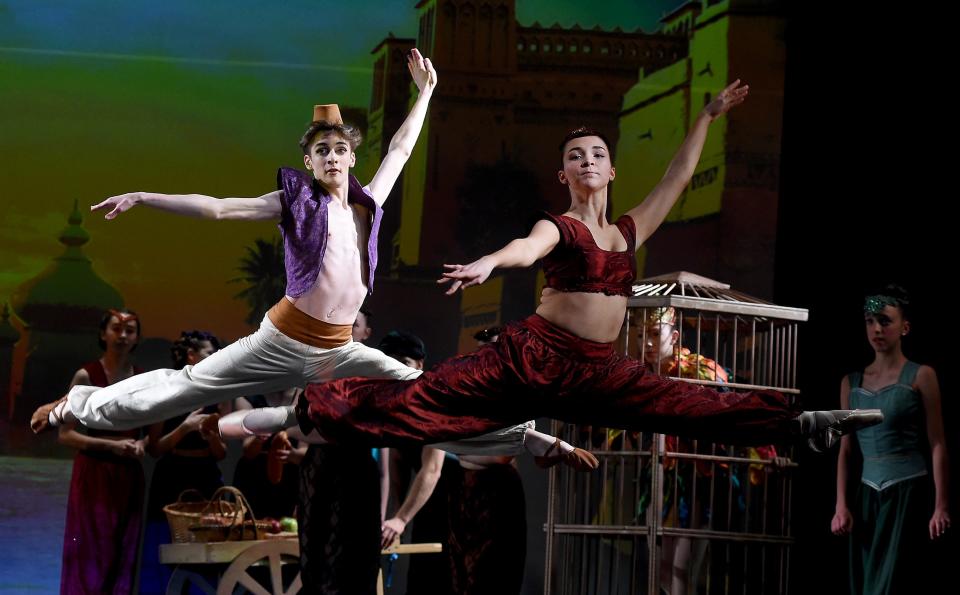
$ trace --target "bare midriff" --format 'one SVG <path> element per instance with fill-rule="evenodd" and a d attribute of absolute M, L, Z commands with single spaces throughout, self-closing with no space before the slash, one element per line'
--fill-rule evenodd
<path fill-rule="evenodd" d="M 563 292 L 550 288 L 544 288 L 541 297 L 541 303 L 535 313 L 555 325 L 587 340 L 604 343 L 610 343 L 618 339 L 624 319 L 628 299 L 623 296 L 612 296 L 601 293 Z"/>
<path fill-rule="evenodd" d="M 340 325 L 352 325 L 367 294 L 368 261 L 366 256 L 370 214 L 366 208 L 355 204 L 348 207 L 333 201 L 328 206 L 328 236 L 324 256 L 316 282 L 311 289 L 300 297 L 287 297 L 296 307 L 311 317 L 329 324 Z"/>

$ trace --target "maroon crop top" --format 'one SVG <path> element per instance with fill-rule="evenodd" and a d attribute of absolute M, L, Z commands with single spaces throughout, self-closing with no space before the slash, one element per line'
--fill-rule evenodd
<path fill-rule="evenodd" d="M 626 241 L 627 249 L 621 252 L 603 250 L 596 244 L 589 229 L 583 222 L 564 215 L 558 216 L 543 212 L 543 217 L 556 225 L 560 233 L 560 240 L 556 247 L 542 259 L 546 287 L 565 292 L 603 293 L 609 295 L 630 296 L 636 275 L 635 245 L 636 235 L 633 219 L 627 215 L 621 216 L 615 223 Z"/>

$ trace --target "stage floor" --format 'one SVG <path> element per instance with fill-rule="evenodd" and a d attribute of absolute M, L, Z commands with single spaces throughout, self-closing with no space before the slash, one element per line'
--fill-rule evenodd
<path fill-rule="evenodd" d="M 66 504 L 72 466 L 72 459 L 12 457 L 0 456 L 0 551 L 4 552 L 4 559 L 0 569 L 0 593 L 59 593 L 61 556 L 65 521 Z"/>

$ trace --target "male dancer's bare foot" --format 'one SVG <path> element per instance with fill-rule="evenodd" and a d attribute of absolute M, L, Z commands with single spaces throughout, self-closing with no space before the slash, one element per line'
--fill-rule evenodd
<path fill-rule="evenodd" d="M 33 412 L 30 422 L 30 427 L 34 434 L 39 434 L 44 432 L 64 423 L 63 410 L 66 405 L 67 396 L 64 396 L 59 399 L 41 406 Z M 51 424 L 51 416 L 56 422 Z"/>

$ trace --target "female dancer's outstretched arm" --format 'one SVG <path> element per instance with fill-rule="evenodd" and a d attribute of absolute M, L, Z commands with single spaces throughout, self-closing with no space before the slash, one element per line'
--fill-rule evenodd
<path fill-rule="evenodd" d="M 515 239 L 500 250 L 485 256 L 467 265 L 443 265 L 448 269 L 437 282 L 441 284 L 452 283 L 446 294 L 453 295 L 458 290 L 483 283 L 496 268 L 517 268 L 528 267 L 551 251 L 558 244 L 560 237 L 557 227 L 548 221 L 542 220 L 536 223 L 527 237 Z"/>
<path fill-rule="evenodd" d="M 641 203 L 626 213 L 634 220 L 636 231 L 636 249 L 644 243 L 664 221 L 684 189 L 690 182 L 700 159 L 710 123 L 746 99 L 749 88 L 738 79 L 718 94 L 716 98 L 702 110 L 668 167 L 662 179 Z"/>

